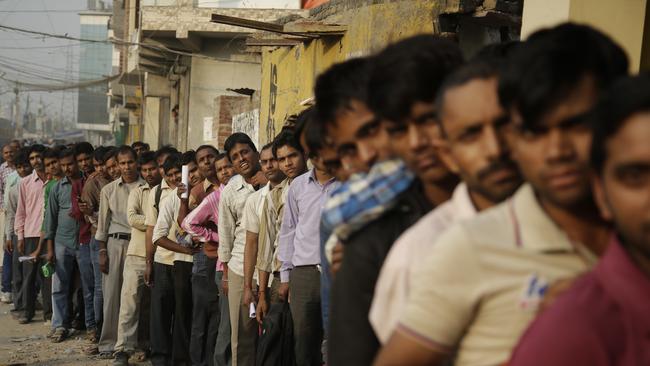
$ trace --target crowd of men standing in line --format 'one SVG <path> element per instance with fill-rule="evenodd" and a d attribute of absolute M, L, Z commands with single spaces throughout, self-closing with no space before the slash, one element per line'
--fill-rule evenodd
<path fill-rule="evenodd" d="M 428 34 L 397 42 L 375 55 L 336 64 L 317 77 L 314 104 L 285 126 L 273 142 L 258 149 L 247 135 L 235 132 L 225 141 L 223 154 L 210 144 L 182 153 L 168 146 L 151 153 L 146 144 L 94 148 L 85 142 L 66 147 L 5 145 L 0 173 L 6 219 L 3 301 L 13 294 L 14 310 L 21 323 L 33 321 L 39 291 L 46 320 L 51 316 L 51 340 L 63 342 L 75 327 L 88 330 L 89 353 L 125 366 L 130 357 L 160 365 L 439 365 L 451 363 L 462 365 L 649 365 L 650 240 L 650 75 L 629 76 L 625 52 L 606 35 L 584 25 L 565 24 L 533 34 L 527 41 L 488 46 L 467 62 L 455 43 Z M 189 170 L 188 184 L 182 184 L 182 170 Z M 43 264 L 54 269 L 51 281 Z"/>

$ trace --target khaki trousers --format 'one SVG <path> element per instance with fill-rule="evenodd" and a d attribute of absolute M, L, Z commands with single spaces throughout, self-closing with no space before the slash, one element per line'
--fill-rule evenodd
<path fill-rule="evenodd" d="M 121 240 L 114 238 L 109 238 L 107 244 L 107 252 L 109 264 L 109 274 L 102 274 L 103 302 L 103 323 L 100 340 L 99 339 L 98 348 L 100 352 L 113 352 L 117 339 L 120 308 L 121 292 L 123 281 L 124 266 L 129 242 L 128 240 Z"/>
<path fill-rule="evenodd" d="M 124 266 L 123 279 L 123 283 L 121 291 L 119 318 L 115 351 L 134 352 L 136 349 L 145 350 L 149 349 L 149 327 L 150 291 L 144 281 L 144 274 L 146 266 L 146 258 L 132 255 L 127 255 Z"/>
<path fill-rule="evenodd" d="M 229 271 L 228 276 L 229 281 L 228 290 L 228 299 L 230 315 L 231 327 L 232 366 L 255 366 L 257 335 L 258 326 L 256 320 L 249 317 L 249 308 L 243 304 L 244 277 Z"/>

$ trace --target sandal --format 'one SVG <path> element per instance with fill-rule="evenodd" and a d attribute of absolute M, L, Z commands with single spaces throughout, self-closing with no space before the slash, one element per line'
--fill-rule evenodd
<path fill-rule="evenodd" d="M 55 343 L 59 343 L 63 341 L 67 338 L 68 334 L 68 331 L 64 328 L 58 328 L 51 337 L 52 342 Z"/>
<path fill-rule="evenodd" d="M 96 355 L 99 353 L 98 348 L 96 345 L 91 345 L 91 346 L 84 348 L 83 351 L 84 354 L 90 356 Z"/>
<path fill-rule="evenodd" d="M 147 352 L 145 351 L 137 351 L 133 354 L 132 359 L 136 362 L 140 363 L 144 362 L 148 359 Z"/>
<path fill-rule="evenodd" d="M 110 359 L 114 359 L 115 355 L 111 352 L 99 352 L 99 354 L 94 358 L 99 359 L 107 360 Z"/>

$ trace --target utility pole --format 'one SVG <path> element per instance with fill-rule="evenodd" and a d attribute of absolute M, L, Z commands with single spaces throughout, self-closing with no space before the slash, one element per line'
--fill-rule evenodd
<path fill-rule="evenodd" d="M 19 90 L 17 86 L 17 84 L 14 88 L 15 97 L 14 110 L 15 135 L 15 138 L 20 139 L 22 138 L 23 130 L 20 111 L 20 99 Z"/>

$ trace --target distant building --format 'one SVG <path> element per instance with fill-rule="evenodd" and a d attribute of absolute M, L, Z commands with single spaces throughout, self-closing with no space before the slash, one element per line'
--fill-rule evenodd
<path fill-rule="evenodd" d="M 102 84 L 81 88 L 78 94 L 77 128 L 85 130 L 88 140 L 95 144 L 100 144 L 112 139 L 112 126 L 109 122 L 108 105 L 108 82 Z M 82 42 L 80 47 L 79 72 L 79 81 L 102 79 L 112 74 L 112 65 L 113 49 L 111 43 L 104 43 Z M 109 36 L 109 23 L 112 13 L 111 9 L 106 9 L 102 1 L 90 0 L 89 5 L 89 11 L 79 13 L 80 17 L 80 39 L 107 40 Z"/>

